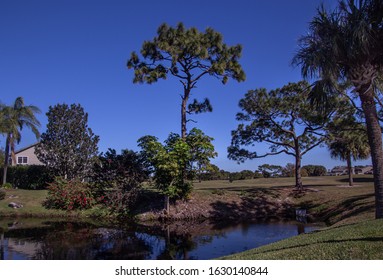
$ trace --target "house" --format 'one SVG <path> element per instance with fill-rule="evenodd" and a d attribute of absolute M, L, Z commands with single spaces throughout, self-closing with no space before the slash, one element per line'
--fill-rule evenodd
<path fill-rule="evenodd" d="M 355 167 L 355 174 L 373 174 L 373 168 L 370 164 L 369 166 L 359 166 Z"/>
<path fill-rule="evenodd" d="M 17 151 L 15 151 L 15 157 L 16 161 L 15 163 L 12 159 L 12 166 L 19 165 L 42 165 L 44 164 L 40 161 L 39 161 L 35 153 L 35 147 L 36 147 L 38 143 L 35 143 L 35 144 L 25 147 Z"/>
<path fill-rule="evenodd" d="M 337 166 L 332 169 L 331 170 L 329 174 L 331 176 L 337 176 L 348 175 L 348 170 L 347 166 Z"/>

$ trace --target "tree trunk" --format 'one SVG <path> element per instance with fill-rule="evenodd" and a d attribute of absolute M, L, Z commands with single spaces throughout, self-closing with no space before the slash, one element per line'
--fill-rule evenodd
<path fill-rule="evenodd" d="M 2 184 L 4 184 L 6 183 L 7 175 L 7 170 L 9 162 L 9 141 L 10 143 L 9 135 L 7 135 L 6 140 L 5 151 L 5 155 L 3 171 L 3 180 Z"/>
<path fill-rule="evenodd" d="M 371 151 L 371 155 L 373 168 L 374 177 L 375 197 L 375 216 L 378 220 L 383 218 L 383 158 L 382 133 L 375 104 L 374 95 L 374 90 L 372 86 L 367 89 L 360 89 L 359 95 L 361 100 L 362 106 L 366 120 L 367 131 L 369 143 Z"/>
<path fill-rule="evenodd" d="M 166 215 L 169 215 L 170 211 L 170 200 L 168 195 L 165 195 L 164 200 L 164 208 L 166 212 Z"/>
<path fill-rule="evenodd" d="M 299 140 L 298 138 L 294 136 L 295 157 L 295 182 L 296 182 L 295 186 L 299 191 L 303 191 L 303 187 L 301 173 L 301 153 L 299 145 Z"/>
<path fill-rule="evenodd" d="M 348 172 L 349 182 L 349 186 L 353 186 L 353 174 L 352 167 L 351 156 L 349 153 L 347 156 L 347 164 Z"/>
<path fill-rule="evenodd" d="M 301 173 L 301 157 L 298 155 L 296 155 L 295 160 L 295 186 L 299 191 L 303 191 L 303 187 Z"/>
<path fill-rule="evenodd" d="M 190 94 L 190 90 L 187 88 L 185 88 L 184 91 L 184 95 L 182 96 L 181 111 L 181 135 L 182 139 L 185 139 L 186 137 L 187 130 L 186 126 L 187 122 L 187 105 Z"/>

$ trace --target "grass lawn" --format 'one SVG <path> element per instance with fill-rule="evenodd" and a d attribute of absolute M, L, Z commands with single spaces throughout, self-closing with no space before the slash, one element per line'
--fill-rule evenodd
<path fill-rule="evenodd" d="M 304 259 L 315 260 L 347 260 L 351 259 L 358 260 L 376 259 L 383 260 L 383 220 L 369 220 L 371 221 L 360 222 L 353 224 L 327 228 L 323 230 L 297 236 L 274 243 L 233 255 L 227 256 L 221 259 L 240 260 L 258 259 L 269 260 L 300 260 Z"/>
<path fill-rule="evenodd" d="M 81 216 L 86 217 L 92 213 L 92 210 L 72 212 L 60 211 L 62 210 L 47 209 L 41 205 L 46 198 L 47 194 L 47 190 L 34 190 L 12 189 L 6 189 L 6 197 L 4 200 L 0 200 L 0 216 L 11 216 L 34 217 L 66 217 Z M 21 208 L 14 209 L 8 206 L 9 202 L 15 202 L 24 206 Z"/>

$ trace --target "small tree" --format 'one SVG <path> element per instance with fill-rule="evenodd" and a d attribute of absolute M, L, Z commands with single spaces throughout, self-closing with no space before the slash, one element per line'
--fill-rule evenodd
<path fill-rule="evenodd" d="M 187 121 L 187 114 L 207 112 L 211 112 L 212 108 L 208 98 L 199 103 L 195 98 L 192 104 L 188 103 L 193 89 L 195 89 L 198 82 L 205 76 L 212 76 L 220 79 L 224 85 L 231 78 L 240 82 L 245 80 L 245 75 L 238 61 L 241 55 L 242 47 L 238 45 L 230 47 L 223 43 L 223 38 L 221 34 L 208 27 L 203 34 L 195 28 L 186 29 L 182 23 L 179 23 L 176 28 L 170 27 L 166 24 L 162 24 L 157 31 L 157 36 L 151 41 L 145 41 L 142 46 L 141 51 L 144 60 L 140 60 L 137 54 L 134 51 L 127 63 L 128 69 L 133 68 L 135 72 L 133 83 L 146 83 L 150 84 L 156 82 L 160 79 L 165 79 L 170 75 L 178 79 L 183 86 L 182 100 L 181 105 L 181 136 L 185 140 L 187 131 L 186 127 Z"/>
<path fill-rule="evenodd" d="M 283 169 L 281 166 L 277 165 L 263 164 L 258 167 L 258 172 L 260 172 L 263 176 L 265 178 L 274 177 L 278 177 L 282 175 Z"/>
<path fill-rule="evenodd" d="M 94 134 L 87 124 L 88 120 L 88 115 L 80 105 L 73 104 L 69 106 L 65 104 L 59 104 L 54 106 L 50 106 L 47 115 L 48 118 L 47 131 L 41 135 L 41 140 L 40 144 L 36 146 L 36 154 L 39 160 L 48 166 L 57 176 L 61 176 L 67 179 L 83 179 L 89 176 L 95 161 L 97 158 L 99 137 Z"/>
<path fill-rule="evenodd" d="M 208 137 L 198 130 L 194 130 L 187 136 L 185 140 L 181 138 L 178 134 L 171 133 L 163 146 L 155 136 L 144 136 L 137 141 L 142 150 L 142 154 L 151 168 L 155 185 L 165 196 L 165 209 L 169 214 L 169 198 L 178 199 L 187 198 L 192 189 L 192 183 L 185 180 L 185 171 L 192 175 L 194 166 L 201 166 L 208 163 L 209 159 L 215 156 L 214 148 L 211 143 L 207 143 L 213 138 Z M 192 140 L 197 136 L 204 141 L 193 142 Z"/>
<path fill-rule="evenodd" d="M 279 89 L 268 91 L 264 89 L 251 90 L 246 94 L 245 98 L 241 99 L 239 105 L 243 112 L 237 114 L 237 120 L 241 122 L 236 130 L 232 131 L 232 145 L 228 148 L 229 158 L 241 162 L 247 159 L 261 158 L 272 155 L 276 155 L 284 153 L 295 157 L 295 170 L 296 188 L 302 191 L 301 168 L 301 161 L 303 156 L 312 149 L 320 145 L 325 141 L 323 128 L 332 110 L 327 114 L 314 110 L 307 99 L 310 92 L 310 85 L 306 82 L 302 81 L 297 83 L 291 83 Z M 250 151 L 244 148 L 244 146 L 254 146 L 254 143 L 260 143 L 263 142 L 269 144 L 269 148 L 270 152 L 263 154 L 259 154 L 255 151 Z"/>
<path fill-rule="evenodd" d="M 285 167 L 283 167 L 282 174 L 283 177 L 294 177 L 295 175 L 295 164 L 291 163 L 287 163 Z"/>
<path fill-rule="evenodd" d="M 188 168 L 189 172 L 189 178 L 194 179 L 196 175 L 200 182 L 201 180 L 201 174 L 209 170 L 210 168 L 210 159 L 216 157 L 217 153 L 215 152 L 213 144 L 212 145 L 213 138 L 206 135 L 199 129 L 193 128 L 187 135 L 186 142 L 190 148 L 192 157 L 190 164 Z"/>
<path fill-rule="evenodd" d="M 360 122 L 358 122 L 354 115 L 338 115 L 330 125 L 328 130 L 329 136 L 329 140 L 326 142 L 331 155 L 331 157 L 343 160 L 347 162 L 349 181 L 349 186 L 353 186 L 353 175 L 352 160 L 356 160 L 367 159 L 370 155 L 370 148 L 368 140 L 367 131 L 366 126 Z"/>

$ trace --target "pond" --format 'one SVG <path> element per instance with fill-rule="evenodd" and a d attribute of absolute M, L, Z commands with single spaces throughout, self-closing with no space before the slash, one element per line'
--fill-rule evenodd
<path fill-rule="evenodd" d="M 168 259 L 199 259 L 205 260 L 227 255 L 258 247 L 273 242 L 317 229 L 318 226 L 304 224 L 296 222 L 238 223 L 225 224 L 208 221 L 198 222 L 178 222 L 170 224 L 147 224 L 143 225 L 135 224 L 120 226 L 109 226 L 92 223 L 69 221 L 55 221 L 28 219 L 7 220 L 1 219 L 0 224 L 1 245 L 0 252 L 0 259 L 5 260 L 35 259 L 44 260 L 94 260 L 98 259 L 121 260 Z"/>

